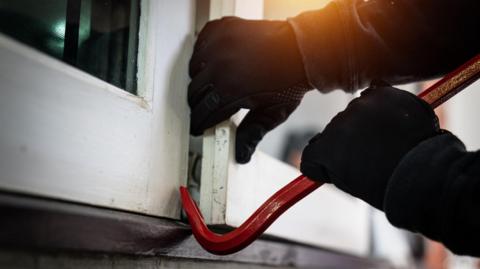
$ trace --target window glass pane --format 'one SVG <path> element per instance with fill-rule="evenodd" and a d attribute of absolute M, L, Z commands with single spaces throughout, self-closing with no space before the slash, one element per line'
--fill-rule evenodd
<path fill-rule="evenodd" d="M 18 40 L 81 69 L 95 76 L 132 93 L 136 92 L 137 53 L 138 39 L 139 0 L 0 0 L 0 31 Z"/>

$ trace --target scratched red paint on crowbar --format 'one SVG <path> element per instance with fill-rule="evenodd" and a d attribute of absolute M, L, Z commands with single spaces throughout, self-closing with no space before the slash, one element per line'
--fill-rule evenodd
<path fill-rule="evenodd" d="M 224 255 L 234 253 L 246 247 L 262 234 L 276 219 L 294 204 L 324 184 L 322 183 L 313 181 L 302 175 L 301 175 L 278 191 L 272 196 L 261 206 L 239 227 L 230 232 L 223 234 L 218 234 L 211 231 L 206 225 L 199 209 L 191 197 L 186 187 L 180 187 L 181 199 L 195 238 L 204 249 L 213 254 Z M 480 77 L 480 55 L 478 55 L 418 95 L 421 98 L 435 108 L 443 103 L 472 83 Z"/>

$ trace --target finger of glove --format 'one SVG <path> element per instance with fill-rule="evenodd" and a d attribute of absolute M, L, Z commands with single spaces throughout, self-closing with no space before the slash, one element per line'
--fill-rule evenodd
<path fill-rule="evenodd" d="M 202 29 L 198 35 L 194 47 L 194 51 L 198 51 L 202 49 L 207 43 L 209 41 L 213 38 L 219 33 L 223 33 L 223 26 L 227 21 L 235 19 L 240 19 L 236 17 L 224 17 L 219 19 L 208 21 Z"/>
<path fill-rule="evenodd" d="M 211 80 L 209 71 L 205 69 L 204 71 L 196 75 L 190 82 L 188 86 L 188 104 L 192 109 L 198 105 L 202 101 L 206 95 L 214 90 L 214 86 Z"/>
<path fill-rule="evenodd" d="M 191 107 L 191 113 L 190 132 L 194 135 L 198 135 L 202 134 L 205 128 L 203 123 L 213 114 L 217 111 L 220 103 L 220 96 L 215 91 L 211 91 L 203 97 L 201 101 L 197 104 Z"/>
<path fill-rule="evenodd" d="M 210 48 L 211 44 L 215 44 L 219 36 L 220 35 L 224 34 L 222 30 L 221 31 L 223 19 L 208 22 L 199 34 L 195 43 L 193 52 L 189 64 L 189 74 L 192 79 L 197 73 L 201 71 L 205 68 L 207 60 L 209 62 L 211 61 L 211 57 L 215 57 L 218 52 Z"/>
<path fill-rule="evenodd" d="M 261 109 L 253 110 L 249 112 L 237 128 L 236 141 L 236 148 L 235 155 L 238 163 L 248 163 L 258 144 L 263 138 L 265 134 L 285 121 L 292 112 L 294 111 L 298 104 L 288 103 L 290 104 L 282 104 Z"/>
<path fill-rule="evenodd" d="M 324 155 L 330 155 L 318 150 L 314 145 L 316 143 L 326 143 L 323 140 L 323 133 L 321 133 L 312 138 L 314 144 L 311 143 L 305 148 L 302 154 L 302 158 L 300 166 L 300 170 L 302 174 L 313 180 L 323 182 L 334 184 L 337 188 L 345 192 L 355 196 L 356 192 L 351 189 L 341 178 L 332 171 L 332 165 L 329 161 L 325 161 L 329 156 Z"/>
<path fill-rule="evenodd" d="M 206 60 L 195 54 L 193 54 L 190 60 L 189 67 L 189 77 L 192 78 L 193 78 L 198 75 L 201 71 L 205 69 L 206 65 Z"/>
<path fill-rule="evenodd" d="M 316 161 L 316 157 L 318 152 L 315 149 L 315 143 L 321 141 L 322 137 L 322 133 L 319 133 L 311 139 L 309 143 L 303 151 L 302 156 L 300 167 L 301 173 L 313 180 L 326 182 L 331 183 L 330 177 L 325 166 L 322 164 Z"/>
<path fill-rule="evenodd" d="M 194 50 L 189 62 L 189 76 L 192 78 L 198 75 L 199 72 L 203 71 L 206 67 L 207 66 L 207 62 L 211 62 L 213 60 L 212 57 L 215 57 L 216 53 L 210 53 L 210 49 L 204 47 L 203 48 L 198 50 Z"/>
<path fill-rule="evenodd" d="M 240 108 L 234 105 L 221 105 L 220 96 L 214 90 L 206 94 L 206 96 L 191 110 L 191 118 L 190 131 L 192 135 L 200 135 L 207 129 L 225 120 L 229 119 L 231 115 L 235 114 Z"/>
<path fill-rule="evenodd" d="M 207 47 L 207 40 L 201 41 L 197 40 L 197 42 L 195 46 L 196 48 L 193 52 L 189 62 L 189 75 L 192 79 L 194 77 L 206 67 L 207 60 L 208 61 L 212 61 L 211 57 L 215 57 L 215 54 L 208 52 L 210 51 Z M 199 46 L 197 44 L 200 42 Z"/>

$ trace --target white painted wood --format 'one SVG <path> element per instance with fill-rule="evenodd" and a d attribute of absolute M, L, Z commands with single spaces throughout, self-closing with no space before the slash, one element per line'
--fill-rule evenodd
<path fill-rule="evenodd" d="M 193 41 L 194 14 L 195 4 L 193 0 L 167 1 L 151 1 L 143 0 L 141 13 L 139 67 L 139 92 L 141 97 L 134 96 L 85 73 L 0 34 L 0 172 L 0 189 L 38 195 L 166 217 L 179 218 L 180 208 L 178 187 L 185 184 L 187 167 L 189 111 L 186 101 L 186 90 L 188 82 L 187 67 Z"/>
<path fill-rule="evenodd" d="M 265 201 L 276 191 L 288 183 L 300 174 L 298 170 L 259 151 L 254 154 L 251 161 L 245 165 L 240 165 L 235 162 L 234 158 L 235 124 L 231 121 L 227 121 L 206 132 L 204 136 L 200 204 L 200 208 L 204 217 L 209 224 L 225 225 L 237 227 L 244 221 Z M 307 197 L 293 207 L 277 220 L 265 233 L 299 242 L 358 255 L 367 255 L 369 248 L 369 209 L 367 205 L 359 200 L 349 196 L 330 186 L 324 186 Z M 236 9 L 245 12 L 249 10 L 254 14 L 264 13 L 258 11 L 259 6 L 252 5 L 253 1 L 235 1 Z M 348 102 L 348 96 L 339 96 L 337 106 L 339 112 Z M 212 5 L 211 10 L 220 7 Z M 241 14 L 248 17 L 248 14 Z"/>
<path fill-rule="evenodd" d="M 236 16 L 241 17 L 247 19 L 263 19 L 263 8 L 264 4 L 262 0 L 210 0 L 210 15 L 209 13 L 210 20 L 217 19 L 226 16 Z"/>
<path fill-rule="evenodd" d="M 263 19 L 264 15 L 264 1 L 262 0 L 239 0 L 235 1 L 235 14 L 233 15 L 238 16 L 247 19 Z"/>
<path fill-rule="evenodd" d="M 236 0 L 210 0 L 210 14 L 208 15 L 211 20 L 216 19 L 218 19 L 224 16 L 231 16 L 235 15 L 235 10 Z M 199 1 L 203 1 L 201 0 L 196 0 Z"/>
<path fill-rule="evenodd" d="M 210 224 L 226 224 L 227 186 L 230 175 L 229 174 L 230 171 L 229 166 L 232 160 L 232 153 L 234 149 L 234 124 L 230 121 L 226 121 L 212 128 L 204 133 L 203 148 L 202 169 L 200 189 L 200 208 L 206 222 Z"/>

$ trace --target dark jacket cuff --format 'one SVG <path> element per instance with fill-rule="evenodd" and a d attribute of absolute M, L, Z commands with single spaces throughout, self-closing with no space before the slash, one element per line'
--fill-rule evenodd
<path fill-rule="evenodd" d="M 390 222 L 398 227 L 421 233 L 434 240 L 445 241 L 445 236 L 452 227 L 449 227 L 450 209 L 449 203 L 451 199 L 448 185 L 448 171 L 452 169 L 453 161 L 465 154 L 465 147 L 459 139 L 449 132 L 445 133 L 426 140 L 409 152 L 401 161 L 394 172 L 387 187 L 384 202 L 384 210 Z"/>
<path fill-rule="evenodd" d="M 353 91 L 352 76 L 349 71 L 348 55 L 343 23 L 340 14 L 340 10 L 336 3 L 332 2 L 324 8 L 320 10 L 306 12 L 288 20 L 295 33 L 309 82 L 316 88 L 322 92 L 328 92 L 337 89 L 342 89 L 348 91 Z"/>

